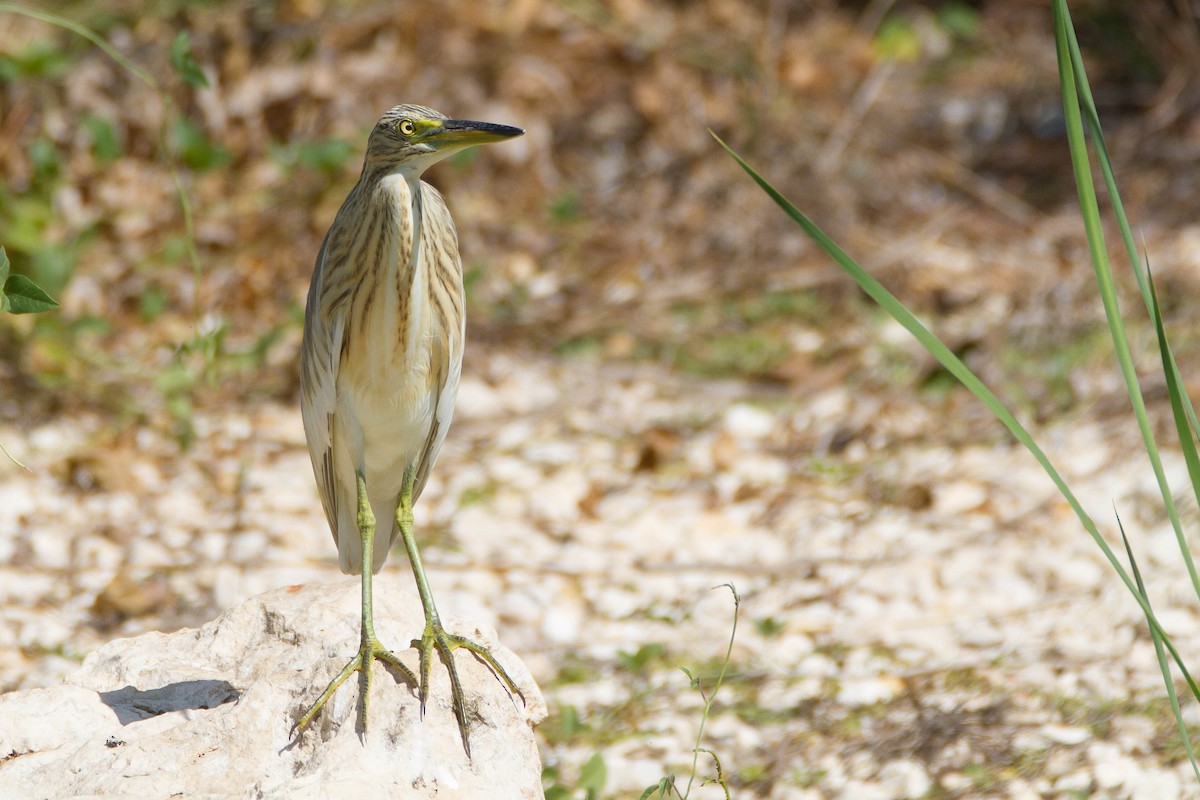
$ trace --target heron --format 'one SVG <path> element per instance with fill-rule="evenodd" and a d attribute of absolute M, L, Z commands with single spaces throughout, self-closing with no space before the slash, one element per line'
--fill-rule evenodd
<path fill-rule="evenodd" d="M 436 462 L 450 426 L 460 380 L 465 340 L 465 292 L 456 229 L 442 194 L 420 178 L 429 166 L 467 147 L 507 140 L 524 134 L 520 128 L 470 120 L 452 119 L 427 107 L 404 104 L 387 110 L 370 132 L 361 175 L 337 213 L 317 255 L 307 299 L 301 355 L 301 407 L 305 433 L 321 501 L 345 574 L 361 574 L 361 637 L 358 651 L 296 723 L 303 730 L 351 674 L 362 671 L 358 712 L 361 732 L 366 733 L 373 661 L 384 662 L 416 687 L 424 716 L 434 651 L 449 672 L 453 707 L 465 751 L 470 757 L 469 722 L 453 651 L 463 648 L 487 665 L 513 696 L 521 692 L 487 647 L 446 630 L 439 617 L 414 536 L 413 508 Z M 401 538 L 411 566 L 425 616 L 425 630 L 410 645 L 419 651 L 419 677 L 375 636 L 372 611 L 372 577 L 383 565 L 397 536 Z"/>

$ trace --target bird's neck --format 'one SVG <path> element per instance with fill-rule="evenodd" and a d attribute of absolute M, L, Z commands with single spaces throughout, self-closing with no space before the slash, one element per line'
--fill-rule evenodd
<path fill-rule="evenodd" d="M 386 220 L 390 218 L 397 227 L 401 245 L 409 248 L 407 263 L 408 269 L 407 280 L 415 279 L 422 264 L 421 232 L 424 218 L 420 171 L 393 168 L 369 174 L 366 169 L 356 189 L 362 192 L 367 206 L 377 209 L 379 218 Z"/>

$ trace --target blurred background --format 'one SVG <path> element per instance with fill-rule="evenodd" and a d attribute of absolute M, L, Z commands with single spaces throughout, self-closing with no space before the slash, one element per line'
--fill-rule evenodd
<path fill-rule="evenodd" d="M 367 133 L 382 111 L 401 101 L 527 129 L 521 140 L 458 155 L 425 175 L 446 196 L 459 228 L 470 308 L 460 414 L 417 516 L 436 596 L 452 611 L 491 621 L 544 687 L 553 715 L 540 731 L 553 796 L 626 796 L 689 764 L 702 700 L 674 664 L 711 676 L 731 632 L 732 605 L 713 585 L 732 580 L 744 595 L 730 683 L 708 731 L 739 797 L 1191 797 L 1143 623 L 1029 457 L 1012 449 L 1000 426 L 828 263 L 711 139 L 719 134 L 907 303 L 1047 440 L 1100 518 L 1113 502 L 1139 532 L 1184 646 L 1195 646 L 1195 619 L 1141 465 L 1124 463 L 1135 439 L 1086 257 L 1063 128 L 1048 2 L 493 0 L 486 2 L 66 0 L 38 5 L 107 41 L 123 64 L 74 31 L 0 7 L 0 239 L 14 265 L 63 303 L 55 313 L 0 318 L 0 443 L 32 471 L 0 460 L 0 690 L 53 684 L 109 637 L 200 624 L 252 594 L 287 583 L 341 578 L 312 482 L 298 414 L 298 352 L 307 282 L 321 238 L 358 174 Z M 1200 321 L 1190 310 L 1197 292 L 1200 27 L 1193 3 L 1092 0 L 1071 5 L 1127 206 L 1149 251 L 1184 376 L 1196 375 Z M 397 593 L 413 589 L 394 558 L 385 577 Z M 1153 367 L 1152 329 L 1140 341 Z"/>

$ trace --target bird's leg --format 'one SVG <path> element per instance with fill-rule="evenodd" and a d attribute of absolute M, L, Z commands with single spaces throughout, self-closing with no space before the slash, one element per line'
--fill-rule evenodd
<path fill-rule="evenodd" d="M 466 638 L 446 632 L 440 621 L 416 544 L 413 529 L 413 498 L 415 470 L 410 468 L 405 477 L 405 481 L 396 514 L 396 518 L 412 568 L 423 606 L 426 622 L 421 638 L 412 640 L 411 645 L 420 651 L 420 672 L 419 693 L 422 715 L 425 711 L 428 694 L 432 652 L 436 649 L 450 676 L 453 707 L 466 753 L 470 758 L 469 728 L 463 692 L 452 651 L 459 648 L 467 649 L 490 668 L 512 694 L 523 696 L 515 683 L 487 648 Z"/>
<path fill-rule="evenodd" d="M 369 504 L 363 476 L 360 472 L 357 477 L 358 497 L 358 526 L 362 548 L 362 568 L 361 635 L 359 651 L 330 683 L 315 703 L 297 722 L 296 727 L 301 730 L 306 726 L 346 680 L 356 671 L 361 671 L 363 676 L 359 707 L 359 730 L 366 734 L 373 660 L 380 660 L 396 669 L 413 685 L 417 684 L 416 675 L 389 650 L 380 643 L 374 631 L 372 607 L 373 550 L 376 521 Z"/>

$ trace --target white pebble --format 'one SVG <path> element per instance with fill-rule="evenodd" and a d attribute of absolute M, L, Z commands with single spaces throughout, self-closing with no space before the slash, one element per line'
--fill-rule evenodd
<path fill-rule="evenodd" d="M 769 412 L 760 408 L 744 404 L 735 404 L 727 410 L 724 420 L 724 427 L 731 434 L 739 439 L 761 439 L 772 433 L 777 427 L 776 418 Z"/>
<path fill-rule="evenodd" d="M 881 785 L 890 791 L 892 797 L 903 798 L 916 798 L 924 796 L 932 786 L 932 781 L 924 768 L 918 763 L 908 760 L 900 760 L 885 764 L 879 772 L 878 779 Z"/>

